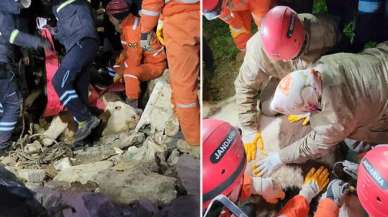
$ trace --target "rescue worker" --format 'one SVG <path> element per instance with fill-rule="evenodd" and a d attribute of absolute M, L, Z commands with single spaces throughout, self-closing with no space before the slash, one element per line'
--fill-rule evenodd
<path fill-rule="evenodd" d="M 93 129 L 99 125 L 100 120 L 89 111 L 88 104 L 88 98 L 89 76 L 87 69 L 95 57 L 98 49 L 98 36 L 96 30 L 89 3 L 84 0 L 53 0 L 53 12 L 57 20 L 57 26 L 53 31 L 54 37 L 66 48 L 66 53 L 61 62 L 60 66 L 53 79 L 53 85 L 64 107 L 70 111 L 74 119 L 79 126 L 75 135 L 75 144 L 79 143 L 89 135 Z"/>
<path fill-rule="evenodd" d="M 125 0 L 112 0 L 107 4 L 106 11 L 110 20 L 115 27 L 121 34 L 121 41 L 123 48 L 123 50 L 116 61 L 115 69 L 118 73 L 123 74 L 127 99 L 127 103 L 133 107 L 138 109 L 138 100 L 141 92 L 140 83 L 142 81 L 146 81 L 154 79 L 160 76 L 166 67 L 166 55 L 163 47 L 159 42 L 156 37 L 153 37 L 150 45 L 150 49 L 144 51 L 140 45 L 141 32 L 140 25 L 140 17 L 130 13 L 130 7 Z"/>
<path fill-rule="evenodd" d="M 240 1 L 218 0 L 203 0 L 203 6 L 204 16 L 209 20 L 219 18 L 229 25 L 231 35 L 235 44 L 237 48 L 243 51 L 245 50 L 247 41 L 251 37 L 252 27 L 252 19 L 253 19 L 257 27 L 260 27 L 263 16 L 267 13 L 275 1 L 271 0 L 258 0 Z"/>
<path fill-rule="evenodd" d="M 14 45 L 29 48 L 47 48 L 51 47 L 47 41 L 39 37 L 25 33 L 19 30 L 18 21 L 18 16 L 20 13 L 21 8 L 28 8 L 32 1 L 24 0 L 1 0 L 0 5 L 0 84 L 0 151 L 8 148 L 11 144 L 9 140 L 16 125 L 20 112 L 20 106 L 22 102 L 22 97 L 16 83 L 15 76 L 11 65 L 14 63 Z"/>
<path fill-rule="evenodd" d="M 202 178 L 203 184 L 203 208 L 207 209 L 212 199 L 222 193 L 236 203 L 241 203 L 248 199 L 253 194 L 262 196 L 268 203 L 277 203 L 279 199 L 284 199 L 285 196 L 279 184 L 277 184 L 270 178 L 252 177 L 244 173 L 247 164 L 246 157 L 239 132 L 228 123 L 226 122 L 214 119 L 205 119 L 203 122 L 203 174 Z M 321 166 L 317 171 L 313 167 L 307 174 L 303 185 L 298 195 L 292 198 L 278 214 L 282 217 L 307 217 L 309 212 L 309 205 L 312 199 L 318 195 L 326 186 L 329 182 L 329 171 Z M 230 216 L 226 211 L 219 216 Z"/>
<path fill-rule="evenodd" d="M 267 99 L 271 97 L 273 93 L 272 87 L 276 87 L 277 80 L 282 78 L 294 70 L 299 69 L 304 69 L 314 62 L 331 49 L 338 43 L 340 36 L 335 18 L 328 16 L 317 16 L 310 14 L 298 14 L 290 8 L 285 6 L 278 6 L 271 9 L 264 18 L 260 32 L 258 32 L 248 41 L 246 54 L 238 75 L 235 81 L 235 85 L 236 99 L 239 111 L 239 120 L 242 131 L 243 141 L 246 146 L 255 146 L 255 141 L 258 137 L 257 130 L 259 126 L 257 118 L 260 113 L 258 110 L 258 98 L 260 98 L 260 111 L 267 115 L 273 115 L 274 113 L 268 109 Z M 255 147 L 249 150 L 257 151 Z"/>
<path fill-rule="evenodd" d="M 310 69 L 295 71 L 283 78 L 277 87 L 270 106 L 274 110 L 283 114 L 309 114 L 312 130 L 303 138 L 291 144 L 277 152 L 269 153 L 268 157 L 257 163 L 262 176 L 269 175 L 284 164 L 293 163 L 302 163 L 309 159 L 313 159 L 327 154 L 334 149 L 336 145 L 347 138 L 372 144 L 384 143 L 388 141 L 388 123 L 387 119 L 388 111 L 387 105 L 388 95 L 387 79 L 388 75 L 388 42 L 384 42 L 372 49 L 367 49 L 358 54 L 346 53 L 341 53 L 325 56 L 319 59 L 314 67 Z"/>
<path fill-rule="evenodd" d="M 174 109 L 178 118 L 183 135 L 187 143 L 191 145 L 200 145 L 200 108 L 198 100 L 198 82 L 200 62 L 199 58 L 200 52 L 200 0 L 143 0 L 142 5 L 142 10 L 140 11 L 141 19 L 141 43 L 144 50 L 149 50 L 152 41 L 155 36 L 154 29 L 158 22 L 159 16 L 163 14 L 163 34 L 166 50 L 169 69 L 169 78 L 172 90 L 172 100 L 174 105 Z"/>

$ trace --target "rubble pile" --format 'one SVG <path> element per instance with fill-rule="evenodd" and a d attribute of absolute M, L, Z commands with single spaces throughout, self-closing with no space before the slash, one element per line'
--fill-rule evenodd
<path fill-rule="evenodd" d="M 142 114 L 109 93 L 103 96 L 103 100 L 107 106 L 107 110 L 101 116 L 104 121 L 101 127 L 101 137 L 92 136 L 91 143 L 80 148 L 75 149 L 70 146 L 74 132 L 66 112 L 54 118 L 46 129 L 36 124 L 29 129 L 28 133 L 18 140 L 11 151 L 7 155 L 0 158 L 2 164 L 22 181 L 44 201 L 51 197 L 62 198 L 62 203 L 73 200 L 92 201 L 96 200 L 107 206 L 129 205 L 145 207 L 146 212 L 160 212 L 168 216 L 175 216 L 175 211 L 168 210 L 180 204 L 196 208 L 199 216 L 199 179 L 200 175 L 199 148 L 193 148 L 184 141 L 179 131 L 179 123 L 175 116 L 170 102 L 171 92 L 169 85 L 164 79 L 157 79 L 145 109 Z M 79 216 L 87 216 L 94 217 L 99 215 L 84 214 Z M 53 205 L 49 203 L 44 203 L 46 208 Z M 114 214 L 109 216 L 122 216 Z"/>

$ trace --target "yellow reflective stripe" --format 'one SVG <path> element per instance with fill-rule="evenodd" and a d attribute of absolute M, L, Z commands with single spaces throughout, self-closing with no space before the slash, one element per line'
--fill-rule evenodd
<path fill-rule="evenodd" d="M 12 31 L 10 37 L 9 41 L 11 44 L 15 44 L 14 43 L 19 33 L 19 30 L 16 29 Z"/>
<path fill-rule="evenodd" d="M 197 102 L 193 103 L 190 103 L 186 104 L 180 103 L 176 103 L 177 108 L 195 108 L 197 106 Z"/>
<path fill-rule="evenodd" d="M 61 10 L 68 5 L 76 1 L 77 0 L 68 0 L 59 5 L 56 11 L 58 14 L 60 10 Z"/>

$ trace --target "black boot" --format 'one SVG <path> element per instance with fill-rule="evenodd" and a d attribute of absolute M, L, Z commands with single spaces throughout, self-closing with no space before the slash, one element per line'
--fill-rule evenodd
<path fill-rule="evenodd" d="M 75 138 L 74 143 L 77 143 L 83 140 L 91 134 L 92 130 L 96 128 L 99 125 L 100 121 L 97 117 L 93 116 L 90 119 L 79 123 L 78 125 L 78 129 L 75 135 Z"/>

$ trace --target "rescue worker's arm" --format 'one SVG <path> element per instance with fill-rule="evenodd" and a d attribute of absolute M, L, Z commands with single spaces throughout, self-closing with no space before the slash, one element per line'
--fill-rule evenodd
<path fill-rule="evenodd" d="M 287 202 L 285 206 L 281 209 L 279 217 L 306 217 L 308 216 L 309 208 L 309 204 L 305 198 L 301 195 L 297 195 Z"/>
<path fill-rule="evenodd" d="M 262 71 L 260 64 L 263 60 L 260 60 L 260 54 L 261 50 L 259 34 L 255 34 L 248 42 L 246 54 L 238 76 L 235 81 L 236 101 L 238 106 L 239 120 L 240 124 L 243 129 L 246 128 L 256 131 L 258 129 L 258 125 L 257 121 L 258 113 L 257 101 L 259 97 L 259 92 L 264 82 L 269 79 L 267 75 Z"/>
<path fill-rule="evenodd" d="M 45 40 L 39 37 L 29 34 L 23 32 L 17 29 L 14 29 L 14 30 L 6 32 L 3 33 L 8 40 L 10 44 L 28 48 L 32 48 L 36 49 L 40 47 L 45 48 L 51 47 L 50 46 L 50 44 Z"/>
<path fill-rule="evenodd" d="M 316 213 L 315 213 L 314 217 L 338 217 L 339 215 L 339 208 L 336 203 L 333 200 L 326 198 L 319 202 Z"/>
<path fill-rule="evenodd" d="M 342 124 L 337 118 L 337 123 L 330 124 L 326 125 L 323 124 L 319 126 L 313 127 L 312 131 L 304 137 L 290 145 L 280 150 L 279 155 L 282 162 L 286 164 L 289 163 L 302 163 L 310 159 L 314 159 L 322 156 L 326 154 L 332 150 L 334 146 L 342 141 L 350 135 L 353 129 L 351 121 L 346 124 Z M 336 114 L 328 114 L 333 116 Z"/>
<path fill-rule="evenodd" d="M 154 29 L 157 25 L 162 9 L 164 5 L 164 0 L 144 0 L 142 3 L 142 8 L 140 12 L 141 18 L 141 32 L 142 34 L 150 32 L 154 30 Z"/>

